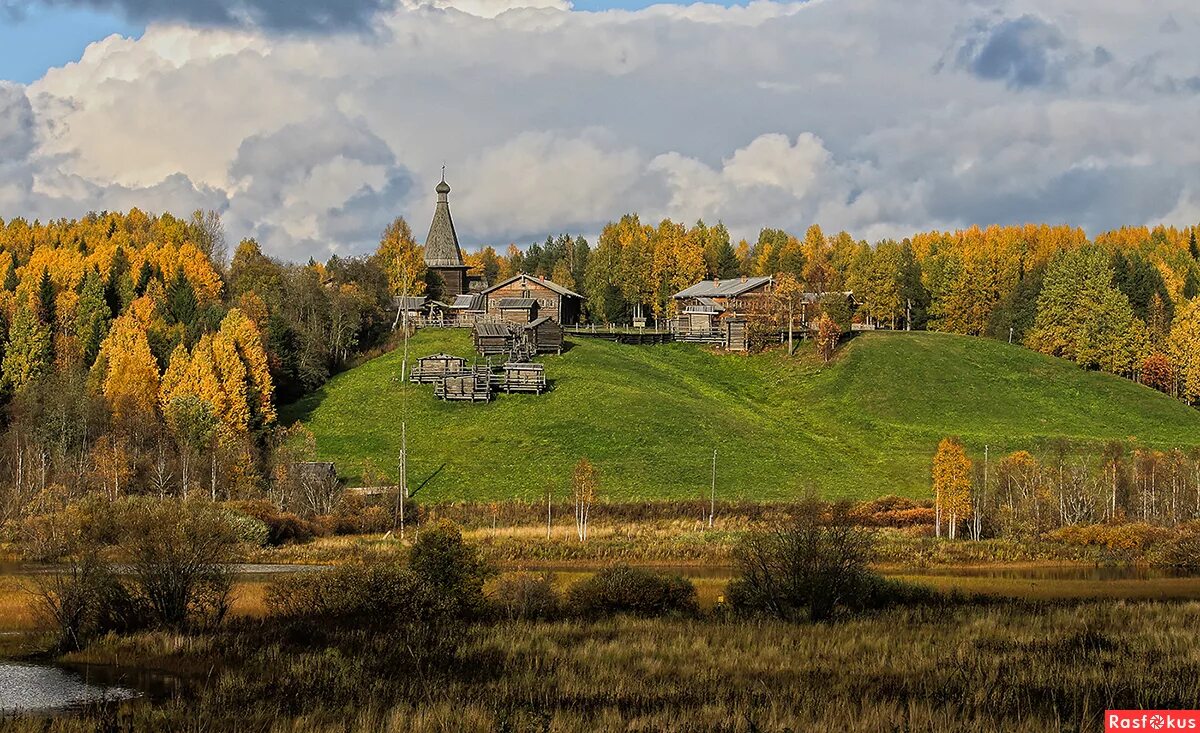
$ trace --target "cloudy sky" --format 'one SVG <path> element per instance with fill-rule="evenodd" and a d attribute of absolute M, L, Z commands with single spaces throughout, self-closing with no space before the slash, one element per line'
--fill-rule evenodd
<path fill-rule="evenodd" d="M 432 212 L 433 188 L 445 163 L 459 235 L 467 245 L 526 243 L 554 231 L 594 233 L 607 221 L 634 210 L 646 219 L 723 220 L 737 237 L 753 238 L 763 225 L 801 231 L 813 222 L 869 239 L 978 223 L 1067 222 L 1094 232 L 1124 224 L 1200 223 L 1200 4 L 1193 0 L 817 0 L 734 5 L 538 0 L 0 0 L 0 80 L 0 139 L 0 218 L 77 216 L 99 209 L 220 210 L 232 239 L 255 235 L 272 253 L 291 259 L 368 251 L 389 219 L 403 214 L 422 237 Z"/>

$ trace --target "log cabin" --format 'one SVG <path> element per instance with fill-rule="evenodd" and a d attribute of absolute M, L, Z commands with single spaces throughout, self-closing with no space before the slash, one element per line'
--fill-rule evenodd
<path fill-rule="evenodd" d="M 487 298 L 487 305 L 489 314 L 500 318 L 500 302 L 506 299 L 534 299 L 538 304 L 537 314 L 530 321 L 542 316 L 548 316 L 562 325 L 575 325 L 579 322 L 584 297 L 548 279 L 523 273 L 519 273 L 483 291 Z"/>

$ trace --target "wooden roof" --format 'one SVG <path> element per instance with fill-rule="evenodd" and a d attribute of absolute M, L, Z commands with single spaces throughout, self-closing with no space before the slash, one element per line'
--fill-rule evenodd
<path fill-rule="evenodd" d="M 474 329 L 476 336 L 493 337 L 507 337 L 511 335 L 511 331 L 506 324 L 483 322 L 475 323 Z"/>
<path fill-rule="evenodd" d="M 538 301 L 533 298 L 501 298 L 498 302 L 498 307 L 502 309 L 528 309 L 534 306 Z"/>
<path fill-rule="evenodd" d="M 773 278 L 768 276 L 758 277 L 734 278 L 722 280 L 704 280 L 677 293 L 673 297 L 677 299 L 707 297 L 735 297 L 773 282 Z"/>
<path fill-rule="evenodd" d="M 584 299 L 584 296 L 554 282 L 548 279 L 531 275 L 524 273 L 519 273 L 482 291 L 486 294 L 504 287 L 520 279 L 524 279 L 529 281 L 534 284 L 543 286 L 561 295 Z"/>

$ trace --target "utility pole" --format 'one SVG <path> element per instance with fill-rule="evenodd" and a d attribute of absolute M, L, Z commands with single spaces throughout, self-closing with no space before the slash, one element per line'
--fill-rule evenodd
<path fill-rule="evenodd" d="M 710 513 L 708 519 L 708 527 L 711 529 L 714 523 L 715 507 L 715 496 L 716 474 L 717 455 L 718 451 L 715 448 L 713 452 L 712 463 L 710 497 Z"/>

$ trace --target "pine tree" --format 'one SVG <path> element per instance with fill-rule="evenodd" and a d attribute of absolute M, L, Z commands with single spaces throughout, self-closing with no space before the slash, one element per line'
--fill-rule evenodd
<path fill-rule="evenodd" d="M 9 341 L 5 350 L 1 368 L 4 389 L 16 394 L 49 371 L 52 361 L 52 340 L 50 331 L 38 317 L 35 308 L 26 301 L 27 305 L 16 309 L 9 331 Z"/>
<path fill-rule="evenodd" d="M 98 269 L 93 268 L 84 279 L 80 287 L 79 299 L 76 307 L 75 332 L 84 367 L 90 367 L 95 361 L 102 342 L 107 334 L 111 321 L 111 315 L 104 297 L 104 285 Z"/>

